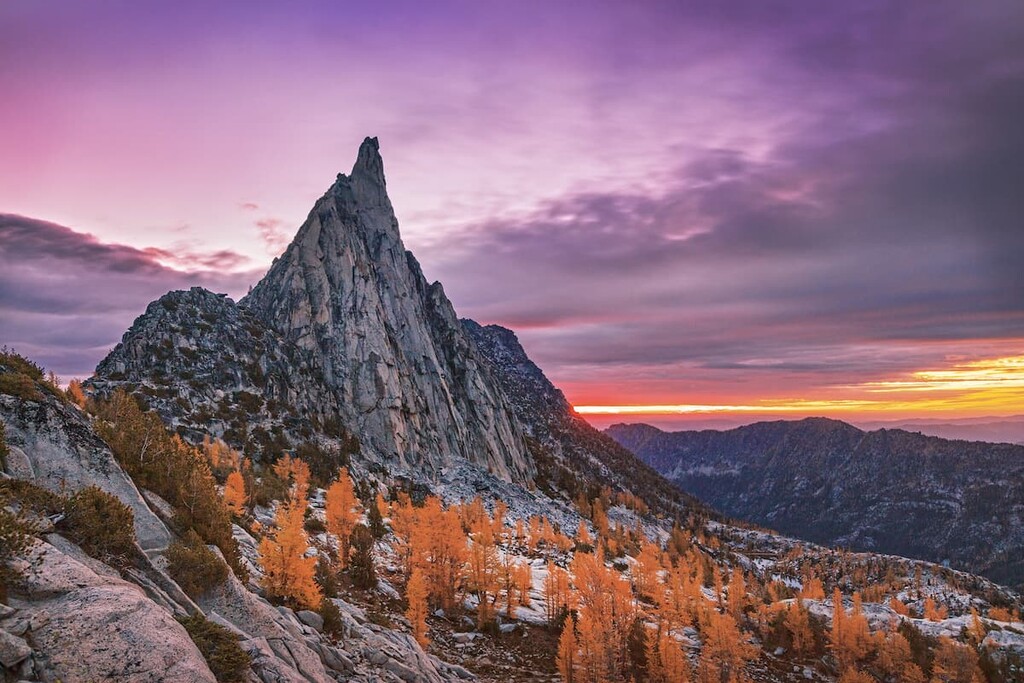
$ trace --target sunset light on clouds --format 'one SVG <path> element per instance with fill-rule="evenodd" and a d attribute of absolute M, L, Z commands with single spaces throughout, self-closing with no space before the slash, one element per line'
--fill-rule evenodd
<path fill-rule="evenodd" d="M 988 2 L 982 11 L 953 1 L 919 4 L 912 13 L 893 3 L 575 3 L 392 3 L 379 7 L 314 2 L 305 12 L 263 3 L 90 4 L 16 1 L 0 4 L 0 83 L 9 106 L 0 109 L 0 313 L 6 341 L 66 377 L 88 375 L 148 301 L 171 289 L 202 285 L 240 298 L 265 271 L 366 135 L 378 135 L 402 235 L 429 279 L 441 280 L 459 315 L 514 328 L 530 354 L 583 414 L 662 412 L 810 415 L 1005 415 L 1022 405 L 1024 330 L 1024 192 L 1024 45 L 1020 2 Z"/>

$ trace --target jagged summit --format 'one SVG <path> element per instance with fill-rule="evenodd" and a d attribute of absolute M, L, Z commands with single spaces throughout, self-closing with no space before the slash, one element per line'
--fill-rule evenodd
<path fill-rule="evenodd" d="M 386 203 L 389 208 L 390 204 L 386 191 L 386 183 L 383 160 L 379 152 L 379 144 L 376 137 L 366 137 L 360 147 L 350 177 L 352 182 L 363 200 L 372 199 L 379 203 Z"/>
<path fill-rule="evenodd" d="M 303 415 L 317 416 L 312 428 L 337 420 L 347 433 L 358 435 L 368 459 L 437 479 L 448 465 L 467 460 L 508 481 L 530 482 L 536 470 L 527 450 L 524 434 L 490 369 L 459 321 L 440 284 L 428 284 L 414 256 L 404 248 L 388 194 L 377 138 L 365 138 L 349 177 L 342 174 L 316 203 L 290 245 L 248 295 L 236 305 L 229 300 L 215 301 L 193 294 L 179 312 L 151 306 L 97 370 L 96 387 L 112 381 L 152 382 L 151 367 L 158 354 L 162 370 L 157 384 L 175 383 L 176 398 L 165 386 L 150 388 L 159 409 L 172 420 L 192 414 L 197 402 L 216 414 L 232 414 L 215 393 L 197 397 L 187 353 L 178 360 L 178 350 L 203 349 L 213 367 L 251 368 L 251 372 L 217 373 L 228 385 L 216 388 L 222 393 L 266 397 L 291 397 L 287 407 L 273 406 L 294 417 L 299 432 L 308 436 Z M 271 359 L 287 354 L 310 372 L 306 377 Z M 261 429 L 271 429 L 276 419 L 269 412 Z M 245 433 L 242 424 L 232 427 L 234 434 Z"/>

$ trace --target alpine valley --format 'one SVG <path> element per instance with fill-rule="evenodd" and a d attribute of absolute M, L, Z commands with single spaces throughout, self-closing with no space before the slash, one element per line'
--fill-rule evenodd
<path fill-rule="evenodd" d="M 670 435 L 642 427 L 591 428 L 526 354 L 512 330 L 459 319 L 440 282 L 429 283 L 399 235 L 376 138 L 367 138 L 349 174 L 339 174 L 261 281 L 240 302 L 201 288 L 170 292 L 150 304 L 87 381 L 62 388 L 30 360 L 6 349 L 0 357 L 0 562 L 0 663 L 5 681 L 251 681 L 255 682 L 634 681 L 725 683 L 736 681 L 953 682 L 1024 680 L 1022 598 L 1009 584 L 1020 582 L 1020 490 L 1021 447 L 967 445 L 900 432 L 869 433 L 828 421 L 757 425 L 722 434 Z M 997 460 L 1005 482 L 976 473 Z"/>

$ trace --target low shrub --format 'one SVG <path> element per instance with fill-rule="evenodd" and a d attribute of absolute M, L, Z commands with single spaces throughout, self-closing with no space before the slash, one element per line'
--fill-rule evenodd
<path fill-rule="evenodd" d="M 49 516 L 63 512 L 67 503 L 65 498 L 27 480 L 11 478 L 0 480 L 0 505 L 7 505 L 13 503 L 19 506 L 24 507 L 39 515 Z"/>
<path fill-rule="evenodd" d="M 323 620 L 323 632 L 335 639 L 341 638 L 344 634 L 344 624 L 340 610 L 337 606 L 331 599 L 324 597 L 320 606 L 319 613 Z"/>
<path fill-rule="evenodd" d="M 12 512 L 0 505 L 0 601 L 6 602 L 9 586 L 16 582 L 20 575 L 9 566 L 9 561 L 25 552 L 31 544 L 35 529 L 31 523 L 23 514 Z"/>
<path fill-rule="evenodd" d="M 174 541 L 168 548 L 166 554 L 169 574 L 190 597 L 197 599 L 214 587 L 224 582 L 227 578 L 228 568 L 218 555 L 209 548 L 195 531 L 190 529 L 181 540 Z"/>
<path fill-rule="evenodd" d="M 184 618 L 179 618 L 179 622 L 184 626 L 190 637 L 202 654 L 213 674 L 220 683 L 240 683 L 247 680 L 251 659 L 250 655 L 242 649 L 236 636 L 229 630 L 208 620 L 200 614 Z"/>
<path fill-rule="evenodd" d="M 91 556 L 114 566 L 127 566 L 135 556 L 136 550 L 132 510 L 113 496 L 94 486 L 90 486 L 72 495 L 68 500 L 65 510 L 66 515 L 61 525 L 72 540 Z"/>

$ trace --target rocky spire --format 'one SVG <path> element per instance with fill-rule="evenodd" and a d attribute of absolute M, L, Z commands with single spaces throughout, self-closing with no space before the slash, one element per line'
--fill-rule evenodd
<path fill-rule="evenodd" d="M 462 328 L 441 288 L 428 285 L 413 255 L 405 251 L 387 192 L 377 138 L 365 139 L 350 176 L 342 175 L 316 204 L 290 246 L 241 304 L 284 338 L 309 351 L 326 383 L 335 393 L 346 426 L 383 459 L 437 474 L 457 457 L 480 464 L 506 480 L 529 481 L 534 469 L 526 450 L 525 438 L 501 391 L 471 339 Z"/>
<path fill-rule="evenodd" d="M 357 157 L 350 176 L 353 193 L 361 203 L 376 206 L 385 206 L 390 209 L 391 205 L 387 195 L 383 161 L 379 152 L 379 144 L 376 137 L 367 137 L 360 146 Z"/>

